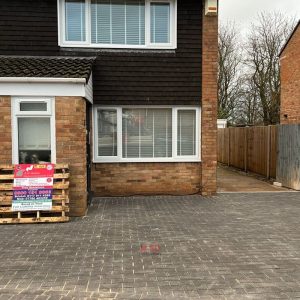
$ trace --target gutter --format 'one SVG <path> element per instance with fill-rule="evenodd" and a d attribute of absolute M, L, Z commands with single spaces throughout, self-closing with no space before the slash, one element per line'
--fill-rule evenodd
<path fill-rule="evenodd" d="M 0 77 L 0 82 L 6 82 L 25 83 L 70 83 L 81 84 L 85 84 L 87 83 L 85 78 L 56 78 L 50 77 L 52 78 L 42 77 Z"/>

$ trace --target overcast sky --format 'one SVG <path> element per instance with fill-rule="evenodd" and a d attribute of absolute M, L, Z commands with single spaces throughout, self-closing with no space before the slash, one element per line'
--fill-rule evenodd
<path fill-rule="evenodd" d="M 300 19 L 300 0 L 219 0 L 219 17 L 221 23 L 225 23 L 228 21 L 235 21 L 243 33 L 246 33 L 251 23 L 259 12 L 264 11 L 270 12 L 275 10 L 283 12 L 289 15 L 294 16 L 298 19 Z"/>

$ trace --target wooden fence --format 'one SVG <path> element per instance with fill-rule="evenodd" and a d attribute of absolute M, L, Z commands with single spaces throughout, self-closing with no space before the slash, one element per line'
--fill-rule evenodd
<path fill-rule="evenodd" d="M 236 128 L 234 127 L 222 129 L 218 129 L 218 161 L 229 166 L 232 166 L 244 170 L 245 172 L 250 171 L 264 176 L 268 178 L 276 178 L 277 148 L 277 140 L 278 126 L 260 126 L 258 127 L 250 127 Z"/>
<path fill-rule="evenodd" d="M 283 184 L 283 186 L 299 191 L 300 189 L 300 127 L 299 123 L 294 125 L 282 125 L 279 127 L 278 138 L 280 142 L 278 144 L 277 174 L 277 181 Z"/>

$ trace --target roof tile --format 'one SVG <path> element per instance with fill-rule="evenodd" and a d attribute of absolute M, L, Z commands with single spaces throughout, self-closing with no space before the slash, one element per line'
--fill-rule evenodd
<path fill-rule="evenodd" d="M 0 56 L 0 77 L 35 77 L 58 78 L 84 78 L 88 80 L 92 70 L 92 66 L 95 59 L 94 57 L 62 57 L 56 56 L 42 57 L 22 56 L 24 57 L 16 56 Z"/>

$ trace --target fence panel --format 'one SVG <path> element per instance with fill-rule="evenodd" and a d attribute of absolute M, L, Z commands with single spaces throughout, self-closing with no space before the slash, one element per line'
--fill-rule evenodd
<path fill-rule="evenodd" d="M 278 145 L 278 126 L 270 126 L 271 133 L 270 140 L 271 138 L 270 145 L 270 177 L 272 178 L 276 178 L 277 157 Z"/>
<path fill-rule="evenodd" d="M 276 178 L 277 148 L 277 126 L 258 126 L 260 127 L 228 128 L 218 130 L 218 161 L 234 167 L 259 174 L 268 177 Z"/>
<path fill-rule="evenodd" d="M 267 134 L 268 127 L 250 127 L 244 129 L 248 131 L 248 157 L 247 155 L 248 163 L 247 161 L 248 171 L 267 176 L 267 145 L 268 141 Z"/>
<path fill-rule="evenodd" d="M 277 172 L 277 181 L 282 183 L 283 186 L 291 188 L 296 190 L 300 190 L 300 125 L 281 125 L 279 129 L 278 140 L 278 149 Z"/>
<path fill-rule="evenodd" d="M 223 129 L 218 129 L 218 145 L 217 149 L 218 153 L 218 159 L 221 163 L 228 164 L 228 157 L 229 135 L 229 131 L 226 129 L 221 128 Z"/>
<path fill-rule="evenodd" d="M 245 150 L 245 132 L 244 128 L 229 128 L 230 140 L 230 148 L 229 146 L 230 152 L 230 164 L 238 168 L 243 169 L 244 169 L 245 165 L 245 154 L 244 156 Z"/>

